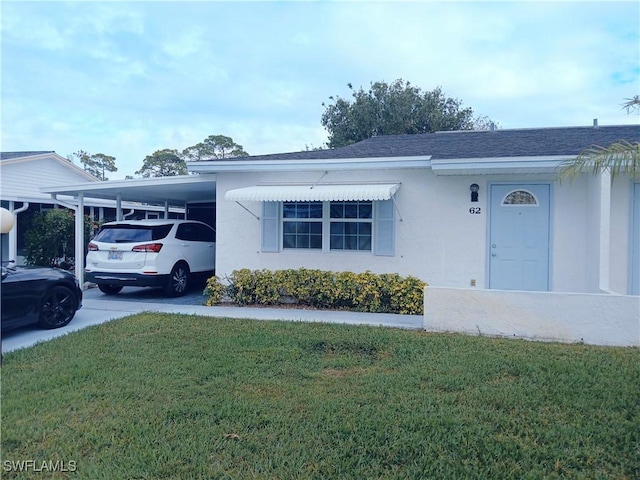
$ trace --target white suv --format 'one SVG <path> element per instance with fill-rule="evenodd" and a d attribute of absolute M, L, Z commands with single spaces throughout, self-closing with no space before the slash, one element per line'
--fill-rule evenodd
<path fill-rule="evenodd" d="M 188 287 L 191 275 L 198 274 L 209 276 L 215 272 L 215 230 L 206 224 L 198 221 L 166 219 L 168 220 L 145 220 L 112 222 L 103 224 L 93 240 L 89 243 L 85 269 L 86 280 L 97 284 L 102 292 L 113 295 L 121 291 L 124 286 L 147 286 L 164 288 L 165 293 L 171 296 L 179 296 L 184 294 Z"/>

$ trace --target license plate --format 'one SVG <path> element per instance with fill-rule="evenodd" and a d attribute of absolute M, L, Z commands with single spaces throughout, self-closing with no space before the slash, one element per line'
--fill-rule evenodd
<path fill-rule="evenodd" d="M 123 252 L 119 251 L 109 251 L 108 254 L 108 260 L 122 260 L 123 256 Z"/>

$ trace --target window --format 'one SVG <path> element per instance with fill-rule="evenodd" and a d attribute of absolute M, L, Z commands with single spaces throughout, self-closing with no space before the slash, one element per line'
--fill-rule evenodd
<path fill-rule="evenodd" d="M 367 251 L 372 251 L 373 211 L 373 201 L 363 201 L 341 202 L 282 202 L 282 249 L 299 249 Z M 328 231 L 328 238 L 324 238 Z"/>
<path fill-rule="evenodd" d="M 395 208 L 393 199 L 376 201 L 330 202 L 313 201 L 309 202 L 288 202 L 264 201 L 262 205 L 261 230 L 261 252 L 279 252 L 283 250 L 309 250 L 327 252 L 368 252 L 378 256 L 395 256 Z"/>
<path fill-rule="evenodd" d="M 373 204 L 370 200 L 366 202 L 330 202 L 330 250 L 348 250 L 371 251 L 372 247 L 372 228 Z"/>
<path fill-rule="evenodd" d="M 521 190 L 517 190 L 508 194 L 503 201 L 502 205 L 539 205 L 534 195 L 527 191 Z"/>
<path fill-rule="evenodd" d="M 112 225 L 103 225 L 94 238 L 95 241 L 107 243 L 130 243 L 152 241 L 163 239 L 169 234 L 173 226 L 172 224 L 151 226 L 142 226 L 122 224 L 116 224 Z"/>
<path fill-rule="evenodd" d="M 206 242 L 214 242 L 214 230 L 205 225 L 194 223 L 183 223 L 177 226 L 176 238 L 180 240 Z"/>
<path fill-rule="evenodd" d="M 288 249 L 322 249 L 322 230 L 323 206 L 322 202 L 283 202 L 283 248 Z"/>

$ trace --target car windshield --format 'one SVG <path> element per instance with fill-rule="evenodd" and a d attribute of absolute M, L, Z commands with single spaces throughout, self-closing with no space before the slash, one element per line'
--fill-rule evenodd
<path fill-rule="evenodd" d="M 130 243 L 152 241 L 158 240 L 166 237 L 173 227 L 172 223 L 165 225 L 144 226 L 136 225 L 104 225 L 93 240 L 105 243 Z"/>

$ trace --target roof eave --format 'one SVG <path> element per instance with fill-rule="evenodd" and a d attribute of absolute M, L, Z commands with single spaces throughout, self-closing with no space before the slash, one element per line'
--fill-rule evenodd
<path fill-rule="evenodd" d="M 481 174 L 479 175 L 500 174 L 555 174 L 563 163 L 576 157 L 574 156 L 566 155 L 560 156 L 524 157 L 480 158 L 446 159 L 435 159 L 431 161 L 431 168 L 434 174 L 439 176 Z"/>
<path fill-rule="evenodd" d="M 269 160 L 203 161 L 187 162 L 188 170 L 195 173 L 244 172 L 287 171 L 324 171 L 328 170 L 335 171 L 371 169 L 420 168 L 429 168 L 431 164 L 431 156 L 411 156 L 409 157 L 383 157 L 339 159 L 329 159 Z"/>
<path fill-rule="evenodd" d="M 41 187 L 40 191 L 44 193 L 55 194 L 69 194 L 72 192 L 81 192 L 86 194 L 90 194 L 92 190 L 100 190 L 106 188 L 116 189 L 121 187 L 130 188 L 134 188 L 137 186 L 173 184 L 176 180 L 189 183 L 205 183 L 213 181 L 211 176 L 202 176 L 188 175 L 186 176 L 173 176 L 155 177 L 138 179 L 112 180 L 104 182 L 96 182 L 78 184 L 74 185 Z"/>
<path fill-rule="evenodd" d="M 100 180 L 69 160 L 54 152 L 45 152 L 33 155 L 28 155 L 6 159 L 2 161 L 3 166 L 41 160 L 48 158 L 52 158 L 64 166 L 87 178 L 87 181 L 94 182 L 100 182 Z"/>

